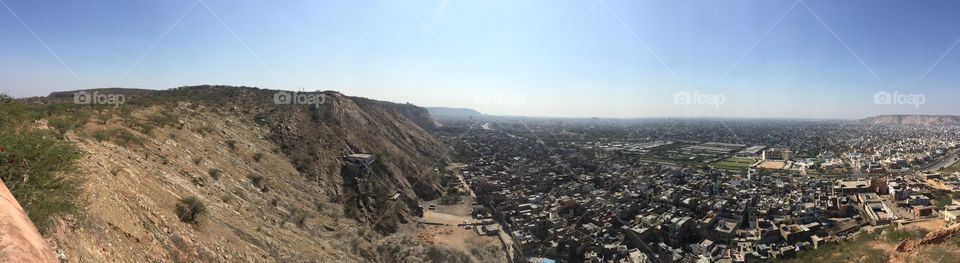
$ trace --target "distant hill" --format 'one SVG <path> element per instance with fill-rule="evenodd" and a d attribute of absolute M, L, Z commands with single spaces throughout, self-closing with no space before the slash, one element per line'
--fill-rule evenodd
<path fill-rule="evenodd" d="M 441 118 L 460 117 L 460 118 L 473 116 L 476 117 L 484 116 L 485 115 L 473 109 L 463 108 L 434 107 L 425 107 L 431 116 L 435 118 Z"/>
<path fill-rule="evenodd" d="M 888 124 L 911 125 L 930 125 L 934 126 L 955 125 L 960 125 L 960 116 L 946 115 L 881 115 L 858 120 L 863 123 L 874 124 Z"/>
<path fill-rule="evenodd" d="M 99 93 L 110 94 L 122 94 L 128 96 L 134 96 L 152 94 L 158 92 L 158 90 L 141 89 L 125 88 L 101 88 L 97 89 L 90 89 L 82 90 L 64 91 L 52 92 L 47 98 L 68 99 L 72 99 L 72 98 L 76 92 L 83 91 L 91 93 L 95 92 Z"/>

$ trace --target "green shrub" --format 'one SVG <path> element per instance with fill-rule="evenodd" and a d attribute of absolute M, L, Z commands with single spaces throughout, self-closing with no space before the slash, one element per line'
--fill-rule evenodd
<path fill-rule="evenodd" d="M 919 239 L 925 236 L 929 232 L 925 229 L 919 228 L 912 228 L 908 229 L 900 228 L 894 229 L 889 229 L 883 232 L 883 237 L 886 242 L 893 244 L 897 244 L 905 240 Z"/>
<path fill-rule="evenodd" d="M 469 255 L 457 250 L 436 246 L 431 246 L 427 248 L 426 262 L 462 262 L 464 263 L 471 262 Z"/>
<path fill-rule="evenodd" d="M 143 139 L 139 136 L 135 134 L 124 128 L 113 128 L 115 129 L 103 130 L 98 130 L 91 132 L 91 136 L 99 142 L 101 141 L 110 140 L 117 144 L 121 146 L 128 147 L 134 145 L 143 145 Z"/>
<path fill-rule="evenodd" d="M 57 132 L 58 138 L 63 138 L 63 135 L 69 131 L 74 130 L 78 127 L 86 123 L 86 118 L 82 117 L 73 117 L 63 116 L 65 117 L 52 118 L 48 119 L 48 125 L 54 128 Z"/>
<path fill-rule="evenodd" d="M 206 213 L 206 208 L 204 204 L 195 196 L 189 196 L 191 197 L 182 198 L 177 202 L 176 207 L 176 212 L 180 220 L 184 222 L 193 224 L 198 223 L 201 216 Z"/>
<path fill-rule="evenodd" d="M 177 116 L 169 113 L 164 112 L 156 115 L 147 116 L 147 120 L 148 122 L 158 127 L 162 127 L 176 124 L 179 120 Z"/>
<path fill-rule="evenodd" d="M 48 132 L 33 129 L 25 122 L 31 120 L 15 110 L 24 106 L 0 96 L 0 177 L 29 217 L 41 232 L 45 232 L 55 216 L 76 213 L 83 179 L 76 169 L 76 162 L 81 155 L 81 151 L 73 145 L 56 139 Z"/>
<path fill-rule="evenodd" d="M 265 181 L 264 177 L 263 177 L 259 175 L 251 175 L 249 178 L 254 186 L 259 189 L 263 192 L 266 192 L 268 188 Z"/>
<path fill-rule="evenodd" d="M 217 180 L 221 177 L 222 173 L 223 172 L 219 169 L 211 168 L 208 172 L 209 176 L 215 180 Z"/>
<path fill-rule="evenodd" d="M 230 139 L 232 140 L 228 140 L 224 143 L 226 143 L 230 150 L 236 150 L 237 146 L 236 145 L 238 142 L 235 140 Z"/>
<path fill-rule="evenodd" d="M 96 130 L 91 133 L 91 136 L 99 142 L 105 141 L 110 139 L 110 135 L 104 130 Z"/>
<path fill-rule="evenodd" d="M 258 162 L 262 159 L 263 155 L 262 153 L 258 152 L 254 154 L 253 155 L 252 157 L 254 161 Z"/>
<path fill-rule="evenodd" d="M 119 128 L 114 130 L 116 134 L 116 140 L 115 142 L 122 146 L 127 147 L 133 145 L 143 145 L 143 139 L 126 129 Z"/>

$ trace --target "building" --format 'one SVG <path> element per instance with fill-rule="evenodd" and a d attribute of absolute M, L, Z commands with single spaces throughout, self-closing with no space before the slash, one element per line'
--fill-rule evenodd
<path fill-rule="evenodd" d="M 364 168 L 368 168 L 375 160 L 375 156 L 370 154 L 351 154 L 344 157 L 343 159 L 349 163 L 360 166 Z"/>
<path fill-rule="evenodd" d="M 767 160 L 790 160 L 791 156 L 791 151 L 787 148 L 778 148 L 774 147 L 776 148 L 772 148 L 762 151 L 762 159 Z"/>
<path fill-rule="evenodd" d="M 742 150 L 736 153 L 737 158 L 738 157 L 756 157 L 761 155 L 763 150 L 767 147 L 763 146 L 752 146 L 750 147 Z"/>
<path fill-rule="evenodd" d="M 835 191 L 845 194 L 851 195 L 852 194 L 866 193 L 871 192 L 870 187 L 869 181 L 863 180 L 840 180 L 835 187 Z"/>

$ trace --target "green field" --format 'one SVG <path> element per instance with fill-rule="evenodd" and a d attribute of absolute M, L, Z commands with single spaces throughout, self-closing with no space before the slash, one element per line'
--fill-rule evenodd
<path fill-rule="evenodd" d="M 752 158 L 732 157 L 727 159 L 711 164 L 714 168 L 718 169 L 737 170 L 745 170 L 756 161 Z"/>

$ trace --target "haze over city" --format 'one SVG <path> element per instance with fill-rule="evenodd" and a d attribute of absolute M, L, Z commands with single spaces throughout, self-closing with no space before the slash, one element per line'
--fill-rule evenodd
<path fill-rule="evenodd" d="M 572 117 L 754 117 L 859 118 L 882 114 L 960 114 L 953 103 L 960 94 L 960 51 L 953 51 L 960 37 L 960 4 L 950 1 L 930 1 L 919 4 L 900 1 L 553 1 L 288 1 L 283 3 L 179 0 L 111 4 L 71 1 L 67 3 L 5 0 L 0 15 L 0 58 L 0 77 L 7 83 L 2 89 L 14 97 L 44 96 L 53 91 L 113 87 L 162 89 L 201 84 L 243 85 L 274 89 L 337 90 L 354 95 L 419 105 L 472 108 L 487 114 Z M 873 97 L 879 92 L 924 95 L 924 104 L 877 104 Z M 676 103 L 675 97 L 685 95 L 722 95 L 723 104 Z"/>

